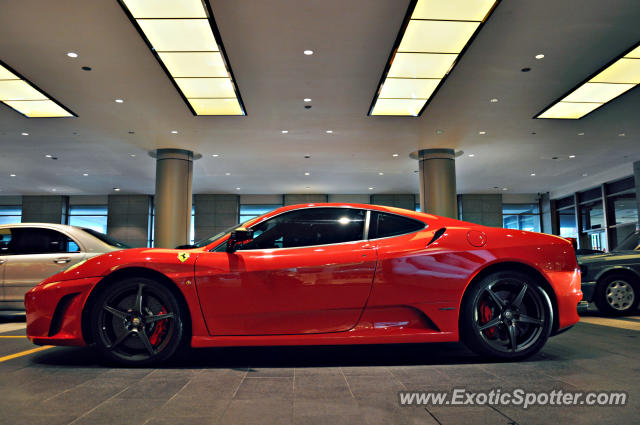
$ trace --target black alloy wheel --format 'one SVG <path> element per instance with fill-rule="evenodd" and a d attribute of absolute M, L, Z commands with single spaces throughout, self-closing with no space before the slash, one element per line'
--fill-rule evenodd
<path fill-rule="evenodd" d="M 543 347 L 550 335 L 553 323 L 553 308 L 548 295 L 534 278 L 518 271 L 491 273 L 469 289 L 462 306 L 460 328 L 462 339 L 468 347 L 478 354 L 503 359 L 517 360 L 533 355 Z"/>
<path fill-rule="evenodd" d="M 161 283 L 145 278 L 130 278 L 108 285 L 98 294 L 91 307 L 90 315 L 92 336 L 98 350 L 105 359 L 129 366 L 136 366 L 156 364 L 166 360 L 172 356 L 180 346 L 183 338 L 183 311 L 171 290 Z"/>

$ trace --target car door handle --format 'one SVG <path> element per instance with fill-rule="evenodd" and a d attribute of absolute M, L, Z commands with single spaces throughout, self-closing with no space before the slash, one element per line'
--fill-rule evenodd
<path fill-rule="evenodd" d="M 372 250 L 376 248 L 376 246 L 372 244 L 364 244 L 360 247 L 363 249 Z"/>
<path fill-rule="evenodd" d="M 70 262 L 71 260 L 70 258 L 64 257 L 60 257 L 62 258 L 57 258 L 52 261 L 56 264 L 65 264 Z"/>

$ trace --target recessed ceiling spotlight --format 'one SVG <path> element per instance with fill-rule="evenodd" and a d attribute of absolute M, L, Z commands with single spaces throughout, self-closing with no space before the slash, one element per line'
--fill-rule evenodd
<path fill-rule="evenodd" d="M 136 154 L 130 154 L 130 157 L 135 158 L 136 156 Z"/>
<path fill-rule="evenodd" d="M 23 136 L 27 136 L 30 134 L 26 132 L 22 132 L 21 135 Z"/>
<path fill-rule="evenodd" d="M 230 176 L 231 174 L 232 173 L 228 172 L 224 174 L 227 176 Z"/>
<path fill-rule="evenodd" d="M 473 157 L 476 155 L 474 154 L 468 154 L 468 157 Z"/>
<path fill-rule="evenodd" d="M 377 173 L 381 176 L 385 174 L 382 172 Z"/>
<path fill-rule="evenodd" d="M 90 175 L 87 173 L 83 173 L 83 177 L 84 175 L 85 177 Z"/>
<path fill-rule="evenodd" d="M 309 176 L 310 174 L 310 172 L 305 172 L 304 174 L 305 176 Z"/>
<path fill-rule="evenodd" d="M 125 101 L 122 99 L 115 99 L 115 102 L 118 103 L 122 103 Z"/>
<path fill-rule="evenodd" d="M 68 52 L 67 55 L 68 57 L 73 58 L 77 58 L 78 56 L 78 54 L 74 52 Z"/>
<path fill-rule="evenodd" d="M 369 187 L 368 190 L 373 190 L 374 188 L 373 187 Z"/>
<path fill-rule="evenodd" d="M 241 190 L 241 188 L 240 187 L 236 187 L 236 190 Z"/>
<path fill-rule="evenodd" d="M 290 131 L 286 130 L 282 130 L 281 132 L 282 134 L 286 134 Z"/>
<path fill-rule="evenodd" d="M 327 130 L 326 133 L 328 134 L 332 134 L 333 132 L 333 130 Z"/>
<path fill-rule="evenodd" d="M 310 98 L 304 98 L 304 102 L 308 102 L 307 103 L 312 101 L 312 99 Z"/>
<path fill-rule="evenodd" d="M 486 131 L 479 131 L 478 134 L 481 135 L 485 135 L 486 133 Z"/>
<path fill-rule="evenodd" d="M 172 130 L 171 133 L 174 134 L 178 134 L 178 131 L 176 130 Z"/>
<path fill-rule="evenodd" d="M 505 187 L 502 188 L 503 191 L 507 191 L 509 189 Z"/>
<path fill-rule="evenodd" d="M 497 98 L 493 98 L 489 100 L 491 101 L 489 102 L 493 103 L 497 103 L 499 100 Z"/>
<path fill-rule="evenodd" d="M 315 53 L 311 50 L 304 50 L 303 54 L 304 53 L 306 55 L 312 55 Z"/>
<path fill-rule="evenodd" d="M 535 58 L 539 60 L 544 58 L 546 56 L 543 54 L 538 54 L 534 56 L 536 57 Z"/>
<path fill-rule="evenodd" d="M 436 134 L 440 135 L 443 134 L 443 130 L 439 129 L 437 129 L 436 132 Z"/>
<path fill-rule="evenodd" d="M 578 132 L 578 136 L 584 136 L 585 133 L 584 132 L 580 132 L 579 134 Z"/>
<path fill-rule="evenodd" d="M 391 155 L 394 157 L 398 157 L 400 155 L 396 153 L 396 154 Z"/>
<path fill-rule="evenodd" d="M 115 191 L 118 192 L 120 191 L 120 188 L 116 188 L 118 187 L 112 189 Z"/>
<path fill-rule="evenodd" d="M 588 176 L 588 173 L 583 173 L 582 176 L 584 177 Z"/>
<path fill-rule="evenodd" d="M 532 173 L 529 175 L 533 176 L 536 176 L 536 173 Z"/>
<path fill-rule="evenodd" d="M 51 190 L 52 192 L 56 192 L 57 189 L 56 188 L 52 188 Z"/>
<path fill-rule="evenodd" d="M 569 155 L 569 158 L 572 159 L 576 157 L 576 155 Z"/>
<path fill-rule="evenodd" d="M 16 174 L 12 173 L 11 175 L 10 173 L 10 177 L 16 177 Z"/>
<path fill-rule="evenodd" d="M 620 137 L 624 137 L 627 135 L 624 133 L 619 133 L 618 136 Z"/>
<path fill-rule="evenodd" d="M 219 154 L 212 154 L 212 157 L 219 157 Z"/>
<path fill-rule="evenodd" d="M 45 157 L 48 158 L 53 158 L 53 156 L 49 154 L 46 154 Z"/>

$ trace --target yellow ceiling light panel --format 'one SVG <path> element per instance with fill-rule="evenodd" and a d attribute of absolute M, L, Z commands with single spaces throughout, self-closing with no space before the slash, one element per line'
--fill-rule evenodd
<path fill-rule="evenodd" d="M 7 105 L 28 117 L 33 118 L 62 117 L 70 117 L 75 116 L 51 100 L 37 100 L 35 101 L 5 101 Z"/>
<path fill-rule="evenodd" d="M 621 83 L 632 83 L 636 84 L 640 83 L 640 59 L 626 58 L 622 58 L 601 72 L 589 81 L 592 82 Z"/>
<path fill-rule="evenodd" d="M 234 99 L 188 99 L 191 105 L 198 115 L 244 115 L 243 111 L 237 99 L 233 98 Z"/>
<path fill-rule="evenodd" d="M 0 80 L 12 80 L 19 79 L 19 77 L 18 77 L 12 73 L 6 68 L 4 66 L 0 65 Z"/>
<path fill-rule="evenodd" d="M 596 72 L 590 77 L 541 112 L 534 118 L 575 119 L 579 119 L 603 105 L 620 96 L 640 84 L 640 45 L 635 45 L 626 52 L 620 55 L 601 70 Z"/>
<path fill-rule="evenodd" d="M 204 8 L 201 0 L 122 0 L 127 7 L 133 17 L 137 19 L 144 18 L 207 18 L 207 14 Z"/>
<path fill-rule="evenodd" d="M 378 97 L 379 99 L 386 98 L 422 99 L 428 99 L 439 84 L 441 80 L 437 79 L 405 79 L 387 78 Z"/>
<path fill-rule="evenodd" d="M 422 99 L 418 100 L 414 99 L 379 99 L 377 101 L 371 114 L 372 115 L 401 116 L 417 116 L 426 102 L 426 100 Z"/>
<path fill-rule="evenodd" d="M 235 98 L 235 93 L 234 88 L 229 78 L 175 78 L 176 82 L 184 94 L 188 98 Z"/>
<path fill-rule="evenodd" d="M 222 43 L 220 32 L 217 28 L 209 0 L 118 0 L 121 6 L 151 48 L 152 52 L 193 114 L 198 115 L 246 115 L 245 109 Z"/>
<path fill-rule="evenodd" d="M 382 115 L 419 116 L 441 86 L 441 81 L 445 79 L 458 62 L 459 55 L 465 50 L 500 0 L 412 0 L 377 89 L 369 110 L 369 115 Z"/>
<path fill-rule="evenodd" d="M 495 0 L 418 0 L 418 1 L 410 19 L 450 20 L 471 21 L 483 21 L 496 2 Z"/>
<path fill-rule="evenodd" d="M 72 117 L 76 116 L 75 114 L 60 104 L 42 90 L 26 79 L 8 65 L 0 61 L 0 101 L 14 110 L 28 118 L 67 117 Z"/>
<path fill-rule="evenodd" d="M 442 78 L 446 75 L 453 65 L 457 57 L 457 54 L 437 54 L 415 53 L 397 53 L 392 63 L 389 71 L 387 77 L 400 78 Z"/>
<path fill-rule="evenodd" d="M 158 55 L 173 78 L 188 77 L 226 77 L 229 75 L 220 52 L 177 52 L 165 53 L 159 52 Z"/>
<path fill-rule="evenodd" d="M 0 80 L 0 101 L 19 100 L 47 100 L 46 96 L 23 80 Z"/>
<path fill-rule="evenodd" d="M 478 27 L 480 22 L 436 21 L 410 20 L 408 26 L 398 50 L 400 52 L 450 53 L 460 53 Z"/>
<path fill-rule="evenodd" d="M 218 51 L 218 47 L 210 26 L 207 19 L 139 19 L 137 22 L 153 47 L 157 52 L 180 51 Z"/>
<path fill-rule="evenodd" d="M 587 83 L 582 86 L 563 99 L 561 100 L 564 102 L 590 102 L 605 103 L 611 100 L 632 88 L 635 87 L 635 84 L 619 84 L 597 83 Z"/>
<path fill-rule="evenodd" d="M 578 119 L 596 109 L 602 105 L 602 103 L 581 103 L 559 102 L 541 114 L 538 118 L 561 119 Z"/>

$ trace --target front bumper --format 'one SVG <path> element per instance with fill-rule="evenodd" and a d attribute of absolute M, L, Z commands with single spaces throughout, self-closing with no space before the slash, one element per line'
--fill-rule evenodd
<path fill-rule="evenodd" d="M 102 277 L 92 277 L 68 281 L 46 283 L 32 288 L 25 296 L 25 304 L 27 320 L 27 336 L 35 345 L 65 345 L 86 346 L 82 333 L 82 311 L 91 290 Z"/>

